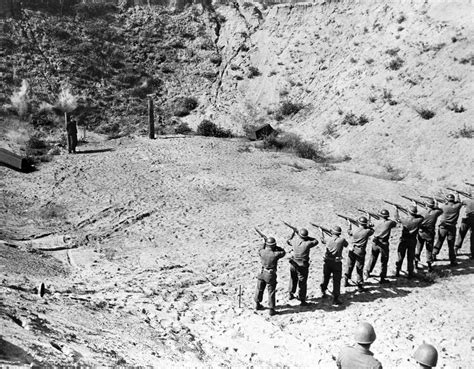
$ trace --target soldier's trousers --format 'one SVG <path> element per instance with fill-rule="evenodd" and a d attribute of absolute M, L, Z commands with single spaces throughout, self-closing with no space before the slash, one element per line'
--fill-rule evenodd
<path fill-rule="evenodd" d="M 426 260 L 428 265 L 431 265 L 433 261 L 434 234 L 434 230 L 432 231 L 422 231 L 420 230 L 417 236 L 417 243 L 416 247 L 415 254 L 416 259 L 420 260 L 421 254 L 424 246 L 426 243 Z"/>
<path fill-rule="evenodd" d="M 69 153 L 74 152 L 76 151 L 77 141 L 77 132 L 69 132 L 71 133 L 67 133 L 68 151 Z"/>
<path fill-rule="evenodd" d="M 438 229 L 438 239 L 434 247 L 434 256 L 438 255 L 440 251 L 445 239 L 446 239 L 448 244 L 449 258 L 452 263 L 456 261 L 455 246 L 456 231 L 456 227 L 450 226 L 442 226 L 440 225 Z"/>
<path fill-rule="evenodd" d="M 348 262 L 345 273 L 345 278 L 350 280 L 352 276 L 352 272 L 355 265 L 357 277 L 356 284 L 358 285 L 362 285 L 363 283 L 363 272 L 365 260 L 365 252 L 360 254 L 357 254 L 353 251 L 349 251 L 348 256 Z"/>
<path fill-rule="evenodd" d="M 301 266 L 294 262 L 290 263 L 290 272 L 289 293 L 291 294 L 295 293 L 298 285 L 299 292 L 298 293 L 299 300 L 302 302 L 306 302 L 307 288 L 307 282 L 309 271 L 309 267 Z"/>
<path fill-rule="evenodd" d="M 474 214 L 469 214 L 468 216 L 462 219 L 461 224 L 459 228 L 459 233 L 455 243 L 455 248 L 460 249 L 466 235 L 470 228 L 471 233 L 470 236 L 470 246 L 471 258 L 473 258 L 474 256 Z"/>
<path fill-rule="evenodd" d="M 416 248 L 417 241 L 416 236 L 412 237 L 401 238 L 398 248 L 398 259 L 396 263 L 396 272 L 400 272 L 406 254 L 407 257 L 407 268 L 409 277 L 414 275 L 414 260 Z"/>
<path fill-rule="evenodd" d="M 339 261 L 329 260 L 326 259 L 324 263 L 323 270 L 323 282 L 321 285 L 321 290 L 326 291 L 332 274 L 333 280 L 333 289 L 332 294 L 334 299 L 338 298 L 340 294 L 340 289 L 342 274 L 342 262 Z"/>
<path fill-rule="evenodd" d="M 257 275 L 257 284 L 256 291 L 254 299 L 256 303 L 262 302 L 265 288 L 267 288 L 268 292 L 268 304 L 270 309 L 274 309 L 276 305 L 276 293 L 277 279 L 275 273 L 269 273 L 263 270 L 258 277 Z"/>
<path fill-rule="evenodd" d="M 389 258 L 389 244 L 374 240 L 371 251 L 367 268 L 368 275 L 372 272 L 376 264 L 379 254 L 381 258 L 381 267 L 380 278 L 383 279 L 387 276 L 387 269 Z"/>

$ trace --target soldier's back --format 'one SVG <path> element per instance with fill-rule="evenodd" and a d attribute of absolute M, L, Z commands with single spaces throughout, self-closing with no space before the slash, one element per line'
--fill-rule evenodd
<path fill-rule="evenodd" d="M 382 365 L 373 355 L 371 351 L 362 347 L 356 347 L 348 346 L 343 348 L 342 348 L 339 356 L 337 360 L 337 364 L 338 368 L 343 369 L 382 369 Z"/>

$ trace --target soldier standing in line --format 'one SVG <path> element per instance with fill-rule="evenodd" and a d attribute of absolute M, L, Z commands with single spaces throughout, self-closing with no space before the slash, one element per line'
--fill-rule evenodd
<path fill-rule="evenodd" d="M 295 293 L 298 285 L 299 290 L 298 297 L 302 306 L 306 306 L 307 282 L 309 270 L 310 250 L 318 244 L 318 241 L 308 235 L 308 229 L 303 228 L 298 231 L 294 228 L 292 234 L 286 243 L 292 247 L 293 247 L 293 254 L 290 260 L 290 272 L 289 295 L 290 300 L 295 298 Z M 297 239 L 293 239 L 296 233 L 298 235 Z"/>
<path fill-rule="evenodd" d="M 76 153 L 77 139 L 77 127 L 76 122 L 71 120 L 70 115 L 70 114 L 65 112 L 65 120 L 67 136 L 68 150 L 69 153 Z"/>
<path fill-rule="evenodd" d="M 470 254 L 471 252 L 470 259 L 473 260 L 474 258 L 474 199 L 467 199 L 462 202 L 465 206 L 465 216 L 462 218 L 460 227 L 459 228 L 459 232 L 458 237 L 455 244 L 456 254 L 460 250 L 465 237 L 470 228 L 471 235 L 470 233 Z"/>
<path fill-rule="evenodd" d="M 255 296 L 256 310 L 263 310 L 264 308 L 261 304 L 265 287 L 267 287 L 268 291 L 269 315 L 272 316 L 276 314 L 275 308 L 277 277 L 277 266 L 278 260 L 284 257 L 286 253 L 285 250 L 277 246 L 275 238 L 271 237 L 267 237 L 263 246 L 259 249 L 259 253 L 262 265 L 262 269 L 257 278 L 258 278 Z"/>
<path fill-rule="evenodd" d="M 421 224 L 423 220 L 423 217 L 417 213 L 417 207 L 412 205 L 408 209 L 407 214 L 408 216 L 401 219 L 399 213 L 399 208 L 396 206 L 395 220 L 402 225 L 402 232 L 398 248 L 398 259 L 396 263 L 396 271 L 395 276 L 399 277 L 403 261 L 407 254 L 407 263 L 408 277 L 409 279 L 414 277 L 414 260 L 417 241 L 417 235 Z"/>
<path fill-rule="evenodd" d="M 382 369 L 382 364 L 374 356 L 370 349 L 371 344 L 376 340 L 376 334 L 372 325 L 366 322 L 362 322 L 358 327 L 355 333 L 355 339 L 356 345 L 342 348 L 340 353 L 336 361 L 337 367 L 340 369 Z"/>
<path fill-rule="evenodd" d="M 417 244 L 415 254 L 415 268 L 418 269 L 418 264 L 424 244 L 426 243 L 426 256 L 428 267 L 428 271 L 432 271 L 433 254 L 433 249 L 435 234 L 435 230 L 436 224 L 438 217 L 444 212 L 440 208 L 436 206 L 434 199 L 430 199 L 425 202 L 426 206 L 426 210 L 423 214 L 424 219 L 421 224 L 418 233 L 417 240 Z"/>
<path fill-rule="evenodd" d="M 423 343 L 418 347 L 413 356 L 416 361 L 420 366 L 418 367 L 421 369 L 428 369 L 436 367 L 438 359 L 438 353 L 435 347 L 429 344 Z"/>
<path fill-rule="evenodd" d="M 327 297 L 326 292 L 332 274 L 333 277 L 333 289 L 332 293 L 333 297 L 333 305 L 339 305 L 343 303 L 339 300 L 340 292 L 340 287 L 342 275 L 342 254 L 343 248 L 347 247 L 348 243 L 345 238 L 341 237 L 342 230 L 339 226 L 335 226 L 331 231 L 332 237 L 327 241 L 323 231 L 321 231 L 321 242 L 326 245 L 326 250 L 324 258 L 323 275 L 323 282 L 320 286 L 323 298 Z"/>
<path fill-rule="evenodd" d="M 440 218 L 440 223 L 438 229 L 438 239 L 434 247 L 433 255 L 435 260 L 440 251 L 445 239 L 447 239 L 449 253 L 450 265 L 455 266 L 457 265 L 455 249 L 456 227 L 461 208 L 464 204 L 459 201 L 459 194 L 457 201 L 452 193 L 451 194 L 446 195 L 446 203 L 438 205 L 443 212 Z"/>
<path fill-rule="evenodd" d="M 351 223 L 349 225 L 348 233 L 353 239 L 352 245 L 348 254 L 348 262 L 344 278 L 345 280 L 344 287 L 349 286 L 348 281 L 352 277 L 352 272 L 355 265 L 357 276 L 356 284 L 359 291 L 364 291 L 363 284 L 363 274 L 367 243 L 370 236 L 373 235 L 374 231 L 371 224 L 369 225 L 368 219 L 365 217 L 360 217 L 358 220 L 358 227 L 353 233 Z"/>
<path fill-rule="evenodd" d="M 373 243 L 369 260 L 366 271 L 365 270 L 367 280 L 374 268 L 380 253 L 381 257 L 381 261 L 380 284 L 389 283 L 389 282 L 386 278 L 387 272 L 387 268 L 389 257 L 389 241 L 392 228 L 396 227 L 397 223 L 394 221 L 389 219 L 389 211 L 383 208 L 379 213 L 382 219 L 375 227 L 374 232 Z"/>

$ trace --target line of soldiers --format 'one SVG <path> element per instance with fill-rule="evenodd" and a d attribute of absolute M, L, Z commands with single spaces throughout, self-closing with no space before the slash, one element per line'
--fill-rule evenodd
<path fill-rule="evenodd" d="M 361 322 L 356 329 L 354 335 L 355 343 L 353 346 L 349 346 L 342 348 L 336 360 L 336 364 L 339 369 L 358 369 L 356 368 L 382 369 L 382 364 L 375 358 L 373 353 L 370 351 L 370 347 L 376 339 L 376 334 L 372 325 L 367 322 Z M 419 368 L 423 368 L 428 369 L 436 366 L 438 361 L 438 353 L 435 347 L 431 344 L 423 343 L 417 349 L 412 356 L 419 365 Z"/>
<path fill-rule="evenodd" d="M 381 263 L 380 284 L 390 283 L 386 278 L 389 255 L 389 241 L 392 229 L 400 224 L 402 229 L 398 249 L 395 277 L 399 277 L 405 257 L 407 261 L 408 278 L 414 278 L 422 250 L 425 245 L 428 271 L 432 271 L 432 265 L 440 251 L 445 240 L 447 240 L 451 267 L 457 265 L 456 256 L 469 229 L 471 230 L 470 243 L 471 259 L 474 259 L 474 201 L 471 195 L 463 191 L 453 190 L 457 192 L 457 197 L 451 193 L 440 199 L 428 197 L 422 201 L 403 196 L 414 203 L 408 208 L 386 201 L 395 208 L 394 220 L 389 218 L 390 214 L 386 208 L 376 213 L 357 209 L 366 214 L 357 220 L 338 214 L 342 218 L 346 220 L 348 225 L 348 234 L 353 239 L 350 244 L 342 235 L 342 228 L 336 225 L 330 229 L 311 223 L 321 231 L 320 241 L 326 246 L 323 271 L 323 281 L 320 286 L 322 297 L 327 298 L 326 293 L 331 276 L 333 281 L 333 304 L 338 305 L 342 303 L 339 298 L 342 277 L 346 288 L 351 281 L 360 292 L 365 291 L 363 286 L 364 280 L 370 277 L 380 255 Z M 310 250 L 320 242 L 308 234 L 308 230 L 304 228 L 299 229 L 284 222 L 293 231 L 286 243 L 293 248 L 290 260 L 290 283 L 288 292 L 290 300 L 298 298 L 302 306 L 306 306 L 307 281 L 309 272 Z M 263 310 L 262 302 L 264 290 L 268 289 L 269 314 L 275 316 L 275 297 L 277 281 L 277 261 L 286 255 L 286 251 L 278 246 L 274 237 L 267 237 L 257 229 L 256 230 L 265 241 L 259 251 L 262 269 L 257 278 L 257 286 L 255 295 L 256 309 Z M 462 219 L 458 236 L 456 241 L 456 227 L 461 209 L 465 205 L 465 215 Z M 343 276 L 342 269 L 343 250 L 348 247 L 348 260 Z M 367 244 L 373 235 L 373 241 L 367 265 L 365 263 Z M 354 267 L 356 271 L 356 281 L 351 280 Z M 438 218 L 439 222 L 436 243 L 434 243 Z M 418 214 L 418 206 L 425 208 L 422 214 Z M 371 217 L 377 221 L 375 225 L 371 223 Z M 298 296 L 294 295 L 298 287 Z M 400 212 L 406 214 L 402 218 Z M 460 195 L 466 198 L 461 200 Z"/>

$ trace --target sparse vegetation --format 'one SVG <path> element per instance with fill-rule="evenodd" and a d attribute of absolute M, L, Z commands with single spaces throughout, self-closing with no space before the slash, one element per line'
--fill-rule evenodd
<path fill-rule="evenodd" d="M 261 75 L 261 73 L 258 68 L 254 67 L 255 66 L 251 66 L 247 69 L 249 70 L 248 74 L 248 78 L 253 78 Z"/>
<path fill-rule="evenodd" d="M 323 136 L 331 137 L 335 138 L 339 136 L 337 132 L 337 129 L 335 124 L 333 123 L 328 123 L 325 127 L 322 133 Z"/>
<path fill-rule="evenodd" d="M 263 148 L 265 149 L 281 151 L 294 152 L 298 156 L 302 158 L 313 160 L 317 162 L 321 162 L 326 160 L 321 150 L 317 144 L 312 143 L 302 140 L 301 137 L 295 134 L 284 134 L 280 135 L 271 135 L 265 138 L 263 142 Z"/>
<path fill-rule="evenodd" d="M 406 16 L 404 14 L 400 14 L 396 21 L 398 22 L 396 23 L 400 23 L 399 24 L 404 22 L 406 20 Z"/>
<path fill-rule="evenodd" d="M 394 181 L 400 181 L 404 179 L 406 177 L 405 176 L 400 169 L 394 167 L 390 164 L 383 165 L 388 175 L 388 179 Z"/>
<path fill-rule="evenodd" d="M 404 62 L 404 60 L 397 56 L 397 57 L 391 60 L 388 65 L 388 68 L 392 70 L 398 70 L 403 66 Z"/>
<path fill-rule="evenodd" d="M 467 111 L 466 110 L 463 105 L 461 105 L 455 102 L 452 102 L 446 107 L 450 110 L 455 112 L 456 113 L 461 113 L 465 111 Z"/>
<path fill-rule="evenodd" d="M 376 102 L 377 98 L 373 95 L 371 95 L 372 96 L 369 96 L 368 100 L 370 100 L 368 101 L 372 103 Z"/>
<path fill-rule="evenodd" d="M 192 133 L 192 130 L 187 123 L 183 122 L 184 123 L 180 123 L 175 129 L 175 133 L 178 134 L 184 134 L 184 135 Z"/>
<path fill-rule="evenodd" d="M 203 136 L 219 137 L 222 138 L 229 137 L 233 137 L 232 133 L 231 131 L 218 126 L 214 123 L 208 120 L 203 120 L 199 125 L 197 128 L 197 134 Z"/>
<path fill-rule="evenodd" d="M 277 115 L 284 116 L 282 117 L 292 115 L 297 113 L 302 109 L 304 108 L 304 105 L 300 103 L 296 103 L 289 101 L 286 101 L 282 102 L 277 112 Z"/>
<path fill-rule="evenodd" d="M 187 97 L 183 98 L 179 98 L 175 100 L 173 112 L 173 115 L 180 117 L 186 116 L 190 114 L 191 111 L 195 109 L 198 105 L 198 101 L 196 98 L 192 97 Z"/>
<path fill-rule="evenodd" d="M 365 60 L 366 64 L 371 65 L 374 61 L 374 59 L 373 58 L 369 58 Z"/>
<path fill-rule="evenodd" d="M 396 56 L 400 50 L 400 48 L 396 47 L 397 48 L 393 48 L 386 50 L 386 52 L 385 53 L 391 56 Z"/>
<path fill-rule="evenodd" d="M 453 138 L 474 138 L 474 128 L 472 127 L 468 127 L 465 123 L 464 126 L 460 129 L 457 131 L 451 131 L 450 134 Z"/>
<path fill-rule="evenodd" d="M 392 91 L 386 90 L 388 89 L 383 89 L 383 93 L 382 98 L 384 101 L 389 103 L 389 105 L 396 105 L 399 103 L 395 100 L 393 100 L 393 96 L 391 92 Z"/>
<path fill-rule="evenodd" d="M 434 117 L 435 116 L 435 112 L 431 110 L 423 108 L 420 108 L 416 109 L 416 111 L 422 118 L 428 120 Z"/>
<path fill-rule="evenodd" d="M 353 126 L 362 126 L 368 123 L 369 119 L 363 114 L 362 115 L 358 117 L 353 113 L 347 113 L 344 117 L 342 123 L 343 124 L 347 124 Z"/>

